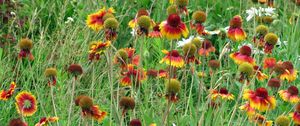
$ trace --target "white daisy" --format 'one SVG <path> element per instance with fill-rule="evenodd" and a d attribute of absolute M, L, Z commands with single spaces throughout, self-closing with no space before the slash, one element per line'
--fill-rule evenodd
<path fill-rule="evenodd" d="M 177 42 L 177 47 L 182 47 L 186 44 L 190 43 L 195 37 L 193 36 L 190 36 L 190 37 L 186 39 L 184 38 L 180 41 Z M 197 36 L 196 37 L 196 38 L 200 39 L 202 42 L 204 39 L 204 38 Z"/>

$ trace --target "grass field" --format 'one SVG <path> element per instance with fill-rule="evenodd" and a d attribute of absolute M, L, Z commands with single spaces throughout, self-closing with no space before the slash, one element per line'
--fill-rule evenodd
<path fill-rule="evenodd" d="M 58 117 L 59 120 L 47 124 L 57 126 L 89 125 L 117 126 L 126 125 L 135 126 L 131 120 L 138 118 L 143 126 L 175 126 L 218 126 L 223 125 L 242 126 L 300 125 L 300 99 L 298 95 L 299 81 L 296 70 L 300 70 L 300 20 L 300 9 L 293 0 L 275 0 L 274 5 L 275 11 L 269 16 L 255 16 L 247 22 L 249 8 L 268 8 L 267 4 L 256 3 L 251 0 L 175 0 L 173 5 L 167 0 L 14 0 L 0 0 L 0 67 L 0 91 L 5 89 L 0 94 L 0 126 L 8 125 L 11 120 L 17 118 L 25 122 L 30 126 L 34 126 L 44 117 Z M 186 38 L 191 45 L 182 47 L 176 45 L 185 39 L 180 30 L 179 37 L 171 39 L 161 30 L 165 28 L 163 23 L 159 25 L 161 37 L 151 37 L 147 35 L 152 33 L 154 24 L 148 21 L 140 21 L 135 28 L 139 34 L 134 36 L 130 33 L 134 30 L 127 25 L 136 15 L 140 9 L 146 9 L 153 23 L 162 22 L 179 15 L 182 22 L 189 32 Z M 98 11 L 104 7 L 108 10 L 111 6 L 115 12 L 112 17 L 105 19 L 96 19 L 104 21 L 104 28 L 95 30 L 88 26 L 86 21 L 89 15 Z M 207 18 L 201 25 L 205 27 L 206 32 L 200 34 L 190 26 L 197 21 L 192 14 L 197 11 L 203 11 Z M 26 116 L 26 109 L 31 109 L 34 105 L 29 103 L 35 100 L 24 100 L 23 104 L 16 98 L 24 91 L 29 91 L 36 99 L 37 110 Z M 260 24 L 269 28 L 268 32 L 277 35 L 269 39 L 265 33 L 262 37 L 263 45 L 252 42 L 254 37 L 259 37 L 257 28 Z M 110 45 L 92 50 L 92 43 L 101 40 L 102 44 L 108 41 L 107 36 L 117 34 L 116 38 L 110 40 Z M 162 50 L 177 50 L 180 56 L 175 54 L 171 55 L 182 60 L 183 65 L 177 60 L 168 61 L 167 55 Z M 199 53 L 201 49 L 207 49 L 208 44 L 203 43 L 210 41 L 215 50 L 204 56 Z M 264 67 L 266 58 L 274 57 L 277 61 L 272 63 L 269 68 Z M 100 55 L 100 60 L 89 60 L 92 51 L 97 51 Z M 166 9 L 172 5 L 177 8 L 176 14 L 169 14 Z M 56 74 L 45 75 L 46 68 L 56 68 Z M 97 118 L 93 109 L 97 105 L 103 113 Z M 190 42 L 194 37 L 201 38 L 200 46 Z M 134 48 L 135 52 L 131 58 L 124 48 Z M 14 91 L 7 93 L 10 88 L 11 81 L 17 85 Z M 250 103 L 248 111 L 242 110 L 240 106 Z M 169 27 L 176 25 L 178 20 L 168 21 Z M 266 52 L 266 48 L 274 46 L 271 53 Z M 258 76 L 264 73 L 265 78 L 259 81 Z M 235 15 L 240 15 L 243 22 L 239 22 Z M 194 56 L 194 60 L 188 63 L 189 56 Z M 116 19 L 118 26 L 108 20 Z M 228 25 L 229 29 L 238 30 L 233 33 L 228 32 Z M 234 52 L 244 56 L 233 57 Z M 187 6 L 178 5 L 188 1 Z M 281 85 L 273 86 L 278 80 Z M 239 49 L 250 44 L 245 50 Z M 56 85 L 51 84 L 56 77 Z M 18 108 L 18 103 L 22 104 L 23 108 Z M 82 71 L 75 65 L 80 64 Z M 268 40 L 276 42 L 270 45 Z M 139 62 L 133 59 L 139 56 Z M 27 44 L 32 41 L 32 48 Z M 241 30 L 248 35 L 244 37 Z M 161 63 L 162 58 L 167 61 Z M 150 27 L 143 28 L 145 24 Z"/>

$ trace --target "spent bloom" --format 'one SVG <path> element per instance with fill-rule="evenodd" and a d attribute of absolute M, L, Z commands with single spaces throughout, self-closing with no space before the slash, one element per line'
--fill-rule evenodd
<path fill-rule="evenodd" d="M 44 73 L 46 77 L 48 80 L 48 86 L 55 86 L 57 82 L 57 72 L 56 68 L 47 68 Z"/>
<path fill-rule="evenodd" d="M 179 81 L 176 79 L 166 79 L 165 85 L 166 89 L 166 96 L 167 100 L 171 101 L 172 102 L 177 102 L 179 98 L 178 96 L 180 89 L 181 85 Z"/>
<path fill-rule="evenodd" d="M 31 40 L 27 38 L 24 38 L 20 40 L 19 45 L 20 51 L 18 57 L 20 59 L 21 59 L 29 57 L 27 58 L 32 61 L 33 59 L 34 61 L 34 57 L 32 53 L 31 52 L 32 47 L 33 49 L 33 44 L 32 40 Z"/>
<path fill-rule="evenodd" d="M 92 42 L 90 45 L 89 55 L 89 59 L 90 61 L 95 60 L 99 60 L 101 55 L 102 54 L 110 47 L 111 43 L 110 41 L 104 42 L 99 41 L 95 42 Z"/>
<path fill-rule="evenodd" d="M 206 13 L 202 11 L 197 11 L 193 13 L 192 18 L 193 20 L 191 22 L 191 27 L 196 30 L 199 35 L 202 35 L 204 33 L 205 29 L 203 25 L 203 24 L 206 20 Z"/>

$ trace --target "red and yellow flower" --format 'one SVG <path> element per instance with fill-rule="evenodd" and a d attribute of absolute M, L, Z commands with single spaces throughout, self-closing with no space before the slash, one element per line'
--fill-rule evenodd
<path fill-rule="evenodd" d="M 166 63 L 166 64 L 171 66 L 174 67 L 180 68 L 184 66 L 184 60 L 177 50 L 174 50 L 170 51 L 170 52 L 166 50 L 162 50 L 163 53 L 167 55 L 159 62 L 162 63 Z"/>
<path fill-rule="evenodd" d="M 250 118 L 250 120 L 257 124 L 259 126 L 272 126 L 273 122 L 274 121 L 269 121 L 265 118 L 267 117 L 263 117 L 265 116 L 258 114 L 256 114 Z"/>
<path fill-rule="evenodd" d="M 105 20 L 104 21 L 104 16 L 108 13 L 112 14 L 116 12 L 115 11 L 113 8 L 106 9 L 105 7 L 101 9 L 98 12 L 90 14 L 91 15 L 88 15 L 86 22 L 87 26 L 92 29 L 96 31 L 98 31 L 102 29 L 103 29 L 104 22 Z"/>
<path fill-rule="evenodd" d="M 207 40 L 204 40 L 202 44 L 200 49 L 198 50 L 198 54 L 202 56 L 209 56 L 210 53 L 215 52 L 216 49 L 215 48 L 212 44 L 211 41 L 210 41 L 206 39 Z"/>
<path fill-rule="evenodd" d="M 264 69 L 269 68 L 269 69 L 273 68 L 276 64 L 276 59 L 271 57 L 267 58 L 266 57 L 263 61 L 263 65 L 264 63 L 263 67 Z"/>
<path fill-rule="evenodd" d="M 129 20 L 128 26 L 133 29 L 135 29 L 137 27 L 138 19 L 140 16 L 149 16 L 149 12 L 148 11 L 144 9 L 140 9 L 140 11 L 139 9 L 135 17 L 135 18 L 130 21 Z"/>
<path fill-rule="evenodd" d="M 256 76 L 259 81 L 262 81 L 268 79 L 268 75 L 267 75 L 261 71 L 263 70 L 258 66 L 254 66 L 254 70 L 256 71 Z"/>
<path fill-rule="evenodd" d="M 247 102 L 247 103 L 239 107 L 239 109 L 246 112 L 249 117 L 253 116 L 253 114 L 254 116 L 256 112 L 255 109 L 250 106 L 249 102 Z"/>
<path fill-rule="evenodd" d="M 135 68 L 135 65 L 131 64 L 128 64 L 127 67 L 127 71 L 123 73 L 122 74 L 123 78 L 121 80 L 121 85 L 124 86 L 131 86 L 133 83 L 135 86 L 139 86 L 143 80 L 144 81 L 146 78 L 146 73 L 145 71 L 141 69 Z"/>
<path fill-rule="evenodd" d="M 107 48 L 111 45 L 111 42 L 110 41 L 104 42 L 99 41 L 97 42 L 92 42 L 91 46 L 90 44 L 89 56 L 89 60 L 91 60 L 91 61 L 95 59 L 95 60 L 99 60 L 100 59 L 100 55 L 104 52 L 105 52 Z"/>
<path fill-rule="evenodd" d="M 49 123 L 58 121 L 59 118 L 57 117 L 44 117 L 42 118 L 41 118 L 39 122 L 36 124 L 34 125 L 37 126 L 47 126 Z"/>
<path fill-rule="evenodd" d="M 237 15 L 233 17 L 230 22 L 230 26 L 227 33 L 228 38 L 235 42 L 237 42 L 245 40 L 247 36 L 245 32 L 242 28 L 242 20 L 241 16 Z"/>
<path fill-rule="evenodd" d="M 240 64 L 245 63 L 243 62 L 247 62 L 254 66 L 256 64 L 255 62 L 255 58 L 254 60 L 251 56 L 252 51 L 250 47 L 245 45 L 246 46 L 242 46 L 239 51 L 240 52 L 236 52 L 229 55 L 231 59 L 233 59 L 235 63 L 239 65 Z"/>
<path fill-rule="evenodd" d="M 300 104 L 298 103 L 295 107 L 295 111 L 292 113 L 290 113 L 290 117 L 292 117 L 292 119 L 294 123 L 294 124 L 299 125 L 300 125 Z"/>
<path fill-rule="evenodd" d="M 162 36 L 162 34 L 161 34 L 159 26 L 160 26 L 160 23 L 156 23 L 156 24 L 153 28 L 151 32 L 149 33 L 149 37 L 154 38 L 161 38 Z"/>
<path fill-rule="evenodd" d="M 216 100 L 218 98 L 229 100 L 234 100 L 234 95 L 228 92 L 229 91 L 225 88 L 221 88 L 220 90 L 214 90 L 216 89 L 211 90 L 210 94 L 211 92 L 211 98 L 212 100 Z"/>
<path fill-rule="evenodd" d="M 197 11 L 193 13 L 192 18 L 193 19 L 191 23 L 191 28 L 196 30 L 199 35 L 201 35 L 205 33 L 204 30 L 205 32 L 205 28 L 203 24 L 206 20 L 206 13 L 202 11 Z"/>
<path fill-rule="evenodd" d="M 17 111 L 18 113 L 24 116 L 32 116 L 37 110 L 37 102 L 35 96 L 31 94 L 32 93 L 25 91 L 20 92 L 15 98 L 16 102 L 15 104 L 17 109 Z"/>
<path fill-rule="evenodd" d="M 284 70 L 280 72 L 282 73 L 279 74 L 279 78 L 282 80 L 288 80 L 286 81 L 291 82 L 295 80 L 296 80 L 297 76 L 297 73 L 298 71 L 294 69 L 294 67 L 292 63 L 288 61 L 281 63 L 280 61 L 278 64 L 283 66 Z"/>
<path fill-rule="evenodd" d="M 297 87 L 295 86 L 291 86 L 286 90 L 281 90 L 278 92 L 280 97 L 285 101 L 287 102 L 294 103 L 294 104 L 299 102 L 300 100 L 300 98 L 298 96 L 299 92 Z"/>
<path fill-rule="evenodd" d="M 117 53 L 114 58 L 114 63 L 116 64 L 120 64 L 122 69 L 126 69 L 127 68 L 127 64 L 139 65 L 139 55 L 135 55 L 135 49 L 133 48 L 123 48 L 125 49 L 120 49 Z"/>
<path fill-rule="evenodd" d="M 172 14 L 168 17 L 167 21 L 165 21 L 161 22 L 160 27 L 160 29 L 162 36 L 166 37 L 166 38 L 171 40 L 178 39 L 182 36 L 185 37 L 187 37 L 189 33 L 189 32 L 185 24 L 181 21 L 180 16 L 179 16 L 176 14 Z"/>
<path fill-rule="evenodd" d="M 83 111 L 82 114 L 85 118 L 86 117 L 92 118 L 97 121 L 100 122 L 102 122 L 105 117 L 107 116 L 107 112 L 103 111 L 98 107 L 100 106 L 94 105 L 88 110 L 90 111 Z"/>
<path fill-rule="evenodd" d="M 255 91 L 247 89 L 245 90 L 243 95 L 243 99 L 249 100 L 249 103 L 251 107 L 256 109 L 260 111 L 265 111 L 274 109 L 276 106 L 276 100 L 273 96 L 269 96 L 268 93 L 268 91 L 264 88 L 257 88 Z"/>
<path fill-rule="evenodd" d="M 0 93 L 0 100 L 4 100 L 5 101 L 9 99 L 13 94 L 16 87 L 16 83 L 15 82 L 11 82 L 9 90 L 1 90 Z"/>

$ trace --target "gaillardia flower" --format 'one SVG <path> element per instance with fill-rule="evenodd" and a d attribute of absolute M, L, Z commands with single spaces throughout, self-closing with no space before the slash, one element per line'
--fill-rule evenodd
<path fill-rule="evenodd" d="M 183 48 L 184 56 L 184 60 L 185 60 L 187 64 L 191 62 L 194 63 L 199 64 L 200 62 L 196 57 L 195 59 L 195 55 L 197 51 L 197 47 L 192 43 L 188 43 L 184 45 Z"/>
<path fill-rule="evenodd" d="M 235 42 L 239 42 L 245 40 L 247 36 L 245 32 L 242 28 L 242 20 L 241 16 L 237 15 L 233 17 L 230 22 L 230 26 L 228 30 L 227 35 L 229 39 Z"/>
<path fill-rule="evenodd" d="M 296 80 L 297 76 L 297 73 L 298 71 L 294 69 L 294 67 L 292 63 L 288 61 L 284 61 L 286 62 L 281 63 L 283 64 L 279 63 L 279 65 L 280 65 L 285 69 L 282 71 L 280 71 L 279 78 L 282 80 L 288 80 L 286 81 L 291 82 L 295 80 Z"/>
<path fill-rule="evenodd" d="M 300 125 L 300 104 L 299 103 L 295 106 L 295 111 L 292 113 L 290 113 L 290 117 L 291 116 L 294 123 L 294 124 L 299 125 Z"/>
<path fill-rule="evenodd" d="M 268 68 L 269 69 L 273 68 L 276 64 L 276 59 L 271 57 L 267 58 L 266 57 L 263 61 L 263 67 L 264 69 Z"/>
<path fill-rule="evenodd" d="M 160 33 L 160 28 L 159 27 L 160 23 L 156 23 L 153 27 L 151 32 L 149 33 L 149 37 L 154 38 L 161 38 L 162 36 L 161 31 Z"/>
<path fill-rule="evenodd" d="M 264 52 L 268 54 L 272 53 L 272 51 L 278 40 L 278 38 L 276 34 L 272 33 L 269 33 L 265 35 L 264 40 L 265 41 Z"/>
<path fill-rule="evenodd" d="M 27 126 L 29 125 L 20 118 L 14 118 L 16 119 L 11 119 L 9 122 L 8 126 Z"/>
<path fill-rule="evenodd" d="M 249 62 L 245 62 L 241 64 L 240 64 L 238 68 L 239 73 L 240 71 L 240 76 L 239 81 L 242 82 L 245 80 L 248 82 L 250 81 L 249 80 L 252 76 L 254 72 L 254 68 L 253 68 L 252 64 L 248 63 Z M 248 84 L 250 83 L 246 83 Z"/>
<path fill-rule="evenodd" d="M 243 95 L 243 99 L 249 100 L 250 105 L 251 107 L 263 112 L 265 111 L 274 109 L 276 106 L 276 100 L 273 96 L 269 96 L 268 93 L 267 89 L 263 88 L 257 88 L 255 91 L 247 89 L 245 90 Z"/>
<path fill-rule="evenodd" d="M 68 69 L 68 72 L 72 74 L 75 78 L 76 80 L 77 76 L 78 76 L 82 74 L 83 73 L 83 69 L 82 69 L 81 65 L 77 64 L 71 64 Z"/>
<path fill-rule="evenodd" d="M 250 117 L 250 120 L 257 124 L 259 126 L 272 126 L 273 122 L 274 121 L 269 121 L 265 118 L 267 117 L 263 117 L 265 116 L 258 114 L 253 115 L 255 116 Z"/>
<path fill-rule="evenodd" d="M 271 78 L 268 82 L 268 85 L 269 87 L 278 89 L 281 85 L 281 83 L 279 79 L 275 78 Z"/>
<path fill-rule="evenodd" d="M 180 13 L 184 13 L 186 16 L 188 13 L 188 11 L 186 7 L 188 5 L 188 1 L 190 0 L 175 0 L 175 4 L 178 8 Z"/>
<path fill-rule="evenodd" d="M 152 28 L 154 24 L 151 23 L 153 22 L 149 16 L 147 16 L 143 15 L 145 16 L 140 16 L 137 20 L 138 27 L 137 32 L 138 35 L 144 35 L 148 36 L 150 28 Z"/>
<path fill-rule="evenodd" d="M 27 38 L 24 38 L 20 40 L 19 45 L 20 51 L 18 57 L 20 59 L 22 59 L 28 57 L 28 59 L 32 61 L 33 59 L 34 61 L 34 58 L 30 50 L 32 49 L 33 45 L 33 44 L 32 40 L 31 40 Z"/>
<path fill-rule="evenodd" d="M 124 49 L 119 49 L 116 53 L 114 57 L 114 63 L 116 64 L 120 64 L 120 65 L 122 69 L 126 69 L 127 68 L 127 64 L 132 64 L 138 66 L 139 64 L 139 55 L 135 55 L 135 49 L 133 48 L 122 48 Z"/>
<path fill-rule="evenodd" d="M 262 81 L 268 79 L 268 74 L 267 76 L 264 72 L 263 74 L 261 67 L 258 66 L 254 66 L 254 71 L 255 69 L 256 76 L 259 81 Z"/>
<path fill-rule="evenodd" d="M 287 116 L 281 115 L 277 117 L 275 121 L 276 126 L 289 126 L 290 124 L 290 120 Z"/>
<path fill-rule="evenodd" d="M 180 68 L 184 66 L 184 60 L 177 50 L 173 50 L 169 52 L 170 51 L 164 50 L 161 51 L 165 54 L 167 55 L 160 61 L 160 63 L 164 63 L 163 62 L 170 66 Z"/>
<path fill-rule="evenodd" d="M 253 37 L 253 41 L 257 47 L 263 47 L 265 44 L 264 38 L 265 36 L 269 31 L 268 27 L 264 25 L 260 25 L 256 27 L 256 33 L 254 39 Z"/>
<path fill-rule="evenodd" d="M 203 24 L 206 20 L 206 13 L 202 11 L 197 11 L 193 13 L 192 18 L 193 19 L 191 23 L 191 28 L 196 29 L 197 33 L 200 35 L 202 35 L 203 34 L 205 29 L 203 25 Z"/>
<path fill-rule="evenodd" d="M 145 9 L 139 9 L 135 17 L 135 18 L 130 21 L 129 20 L 128 26 L 133 29 L 135 29 L 137 26 L 138 22 L 138 18 L 142 16 L 149 16 L 149 12 Z"/>
<path fill-rule="evenodd" d="M 119 26 L 119 22 L 114 18 L 109 18 L 104 21 L 105 37 L 107 41 L 112 41 L 116 39 L 117 37 L 117 29 Z"/>
<path fill-rule="evenodd" d="M 161 32 L 162 36 L 166 37 L 166 38 L 171 40 L 178 39 L 182 36 L 185 37 L 187 37 L 189 32 L 185 24 L 181 21 L 180 16 L 179 16 L 176 14 L 172 14 L 168 17 L 167 21 L 165 21 L 161 22 L 160 27 Z"/>
<path fill-rule="evenodd" d="M 256 113 L 255 109 L 250 106 L 249 102 L 247 102 L 247 103 L 239 107 L 239 108 L 241 111 L 245 111 L 250 118 L 252 116 Z"/>
<path fill-rule="evenodd" d="M 236 52 L 229 55 L 231 59 L 233 59 L 236 64 L 238 64 L 238 65 L 243 63 L 246 62 L 250 63 L 251 65 L 255 65 L 255 58 L 254 60 L 251 56 L 252 51 L 250 47 L 245 45 L 241 47 L 239 51 L 240 52 Z"/>
<path fill-rule="evenodd" d="M 104 42 L 99 41 L 97 42 L 92 42 L 90 46 L 89 55 L 89 59 L 90 61 L 95 60 L 99 60 L 102 53 L 104 53 L 108 47 L 110 47 L 111 42 L 110 41 Z"/>
<path fill-rule="evenodd" d="M 49 123 L 58 121 L 59 118 L 57 117 L 44 117 L 42 118 L 41 118 L 39 122 L 36 124 L 34 125 L 37 126 L 47 126 Z"/>
<path fill-rule="evenodd" d="M 127 66 L 127 70 L 125 70 L 122 74 L 121 85 L 124 86 L 129 86 L 133 85 L 137 87 L 146 79 L 146 72 L 142 69 L 135 68 L 135 65 L 131 64 L 128 64 Z"/>
<path fill-rule="evenodd" d="M 298 98 L 299 91 L 297 87 L 295 86 L 291 86 L 286 90 L 281 90 L 278 92 L 280 97 L 284 100 L 284 101 L 289 102 L 294 104 L 299 102 L 300 100 L 299 96 Z"/>
<path fill-rule="evenodd" d="M 177 102 L 179 98 L 178 97 L 178 96 L 180 89 L 181 86 L 179 81 L 176 79 L 166 79 L 165 85 L 166 89 L 166 96 L 167 100 L 168 100 L 172 102 Z"/>
<path fill-rule="evenodd" d="M 132 119 L 129 124 L 129 126 L 142 126 L 142 124 L 140 120 L 138 119 Z"/>
<path fill-rule="evenodd" d="M 12 96 L 16 87 L 16 86 L 15 82 L 11 82 L 10 87 L 8 90 L 1 90 L 0 93 L 0 100 L 6 101 L 7 100 Z"/>
<path fill-rule="evenodd" d="M 16 102 L 15 104 L 17 109 L 17 112 L 23 116 L 32 116 L 37 110 L 37 102 L 35 96 L 31 94 L 32 93 L 25 91 L 20 92 L 15 98 Z"/>
<path fill-rule="evenodd" d="M 106 17 L 110 17 L 112 16 L 104 16 L 106 15 L 111 15 L 116 12 L 114 10 L 113 8 L 106 9 L 105 7 L 101 9 L 98 12 L 90 14 L 91 15 L 88 15 L 86 22 L 87 26 L 92 29 L 96 31 L 98 31 L 102 29 L 103 29 L 104 21 L 108 18 Z M 107 18 L 105 19 L 104 17 L 105 17 Z"/>
<path fill-rule="evenodd" d="M 213 70 L 215 70 L 219 68 L 220 66 L 220 61 L 218 60 L 211 60 L 208 62 L 208 66 Z"/>
<path fill-rule="evenodd" d="M 119 102 L 119 104 L 121 108 L 122 109 L 123 109 L 122 115 L 123 113 L 123 116 L 126 112 L 127 111 L 131 109 L 132 111 L 135 107 L 135 100 L 134 99 L 130 97 L 125 97 L 125 96 L 121 98 Z"/>
<path fill-rule="evenodd" d="M 211 90 L 210 94 L 211 92 L 211 98 L 212 100 L 216 100 L 218 97 L 222 99 L 230 100 L 234 100 L 234 95 L 228 92 L 229 91 L 225 88 L 221 88 L 218 90 L 214 90 L 216 89 Z"/>
<path fill-rule="evenodd" d="M 57 72 L 56 68 L 47 68 L 44 73 L 46 77 L 48 80 L 48 86 L 55 86 L 57 81 L 56 76 L 57 78 Z"/>
<path fill-rule="evenodd" d="M 210 53 L 215 52 L 216 49 L 215 48 L 212 44 L 210 40 L 206 39 L 202 42 L 201 47 L 198 51 L 198 54 L 202 56 L 209 56 Z M 197 46 L 196 43 L 195 45 Z"/>

